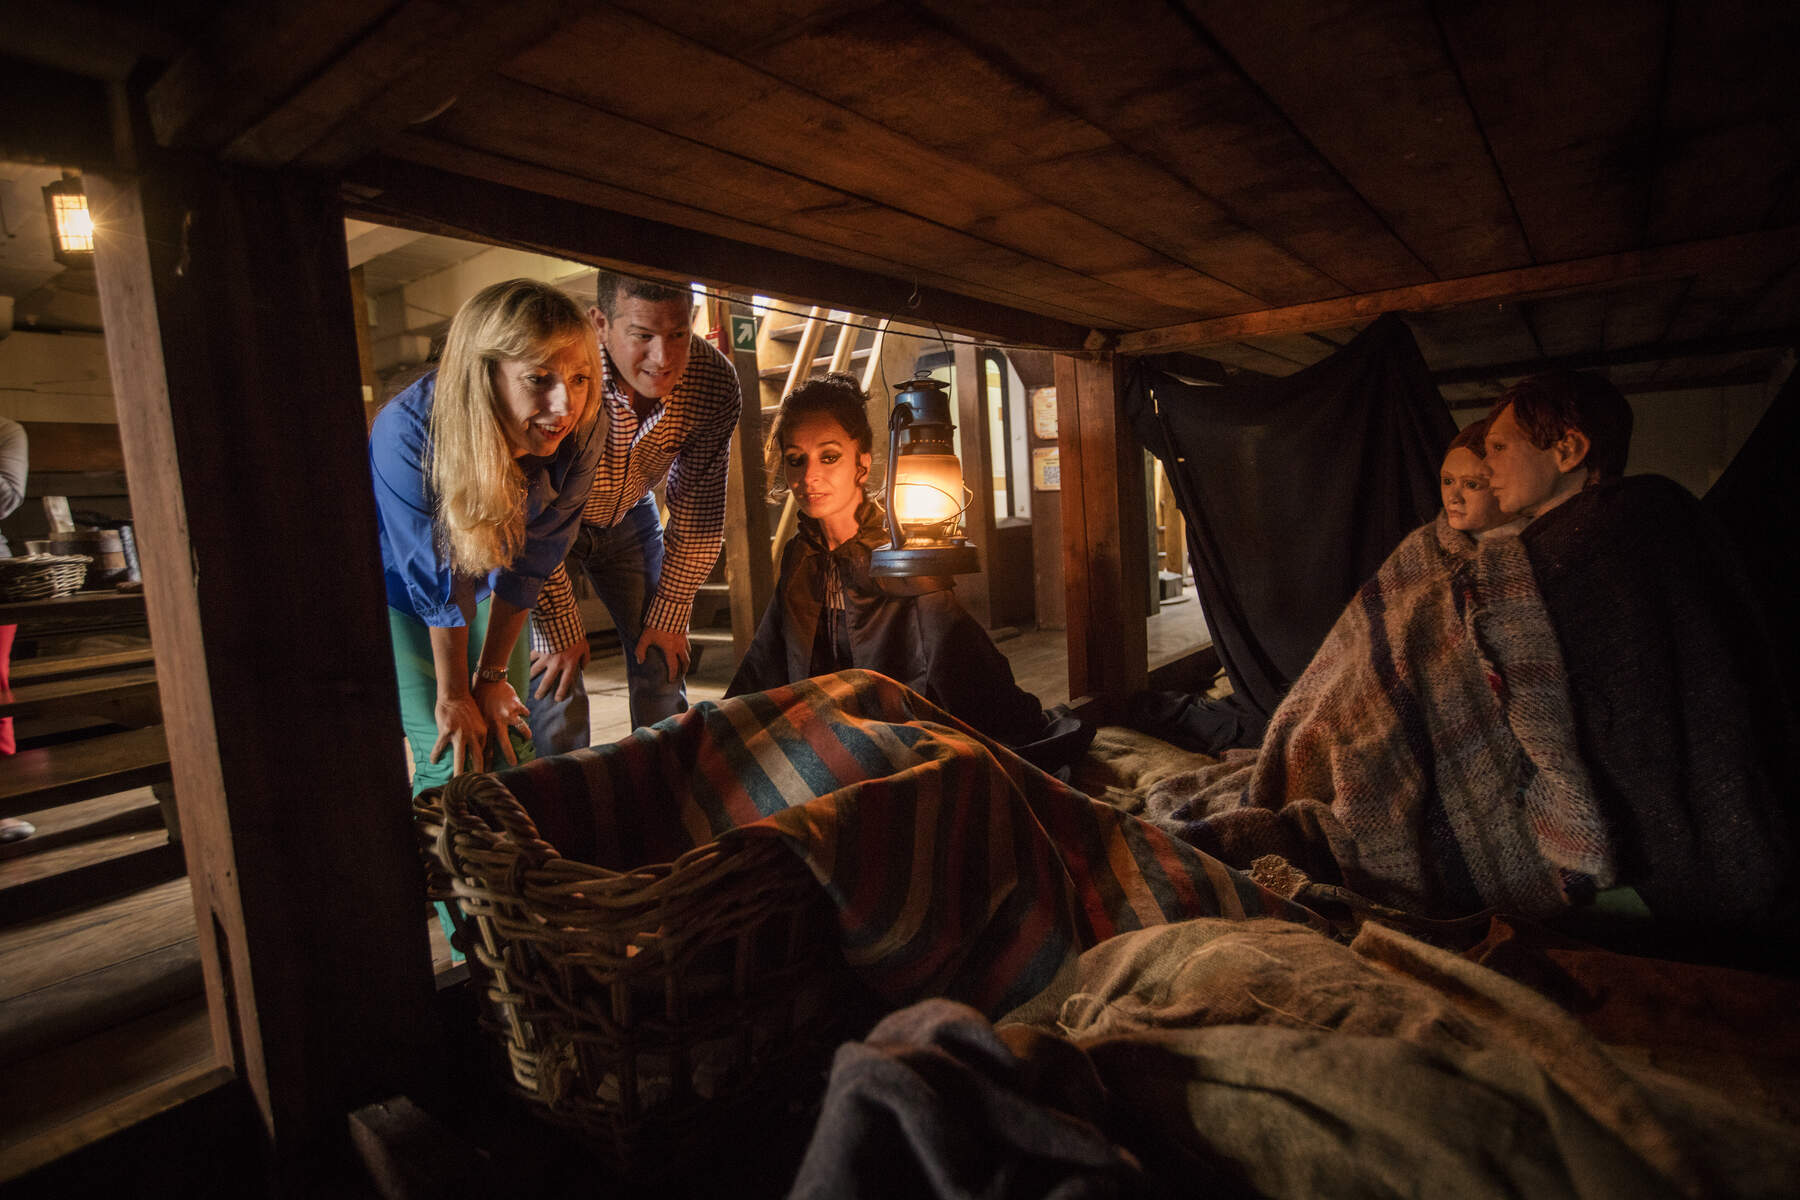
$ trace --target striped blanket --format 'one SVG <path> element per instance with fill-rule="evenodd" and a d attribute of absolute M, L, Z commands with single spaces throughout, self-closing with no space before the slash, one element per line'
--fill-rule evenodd
<path fill-rule="evenodd" d="M 1072 790 L 884 675 L 850 671 L 694 708 L 615 744 L 528 763 L 497 775 L 532 817 L 544 839 L 566 857 L 617 870 L 666 861 L 715 838 L 779 836 L 802 858 L 837 906 L 846 959 L 880 995 L 898 1005 L 936 994 L 957 998 L 992 1016 L 1008 1012 L 1074 967 L 1080 952 L 1118 933 L 1196 916 L 1276 916 L 1317 924 L 1317 918 L 1154 827 Z"/>
<path fill-rule="evenodd" d="M 1577 744 L 1561 653 L 1524 548 L 1516 536 L 1472 541 L 1440 519 L 1410 534 L 1351 601 L 1272 718 L 1260 751 L 1231 751 L 1221 764 L 1163 780 L 1147 796 L 1148 815 L 1179 836 L 1237 866 L 1277 854 L 1323 882 L 1341 883 L 1366 898 L 1425 916 L 1459 916 L 1491 906 L 1531 915 L 1550 915 L 1613 884 L 1618 873 L 1613 842 Z"/>

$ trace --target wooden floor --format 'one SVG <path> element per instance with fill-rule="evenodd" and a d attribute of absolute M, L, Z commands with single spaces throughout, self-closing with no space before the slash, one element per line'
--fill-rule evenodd
<path fill-rule="evenodd" d="M 0 1183 L 124 1121 L 160 1083 L 172 1091 L 193 1087 L 216 1070 L 201 980 L 191 893 L 185 876 L 167 879 L 169 863 L 180 864 L 149 788 L 136 788 L 29 815 L 39 834 L 0 848 L 0 906 L 10 896 L 28 901 L 0 923 L 0 1112 Z M 1020 684 L 1049 706 L 1069 700 L 1064 631 L 999 631 L 998 642 Z M 614 741 L 629 732 L 623 658 L 617 653 L 597 655 L 586 671 L 595 743 Z M 1165 606 L 1149 625 L 1151 667 L 1188 652 L 1209 641 L 1198 604 L 1189 599 Z M 117 885 L 106 902 L 73 911 L 56 907 L 54 890 L 38 903 L 44 911 L 19 920 L 34 892 L 75 873 L 110 872 Z M 716 647 L 708 649 L 688 681 L 693 702 L 722 696 L 736 663 Z M 439 974 L 453 969 L 449 948 L 436 920 L 423 914 Z M 153 881 L 137 887 L 121 864 L 154 864 Z"/>

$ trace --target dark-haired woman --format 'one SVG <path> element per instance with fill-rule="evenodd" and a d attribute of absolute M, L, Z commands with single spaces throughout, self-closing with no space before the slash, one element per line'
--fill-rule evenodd
<path fill-rule="evenodd" d="M 1037 698 L 1017 687 L 1007 660 L 942 582 L 870 577 L 871 551 L 888 543 L 883 511 L 865 492 L 872 459 L 872 430 L 866 414 L 866 398 L 852 377 L 836 373 L 799 388 L 782 404 L 771 439 L 784 487 L 794 496 L 799 513 L 797 531 L 783 548 L 775 594 L 725 695 L 761 691 L 817 675 L 853 668 L 872 669 L 903 683 L 979 731 L 1008 744 L 1047 770 L 1065 765 L 1083 751 L 1093 732 L 1070 718 L 1045 712 Z"/>

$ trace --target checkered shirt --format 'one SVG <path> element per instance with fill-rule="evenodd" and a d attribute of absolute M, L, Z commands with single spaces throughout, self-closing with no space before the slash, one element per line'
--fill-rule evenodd
<path fill-rule="evenodd" d="M 689 360 L 678 385 L 640 421 L 609 357 L 603 349 L 602 395 L 611 419 L 608 440 L 582 515 L 584 524 L 610 528 L 666 477 L 665 557 L 659 585 L 645 614 L 645 627 L 674 632 L 686 632 L 694 596 L 713 568 L 722 545 L 731 441 L 742 405 L 738 376 L 731 362 L 704 337 L 693 335 Z M 531 621 L 533 652 L 560 651 L 585 638 L 586 634 L 565 568 L 559 565 L 545 582 Z"/>

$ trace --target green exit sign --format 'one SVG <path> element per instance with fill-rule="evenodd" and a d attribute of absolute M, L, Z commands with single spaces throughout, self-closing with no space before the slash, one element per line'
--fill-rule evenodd
<path fill-rule="evenodd" d="M 733 313 L 730 318 L 732 346 L 735 351 L 755 352 L 756 347 L 755 316 Z"/>

